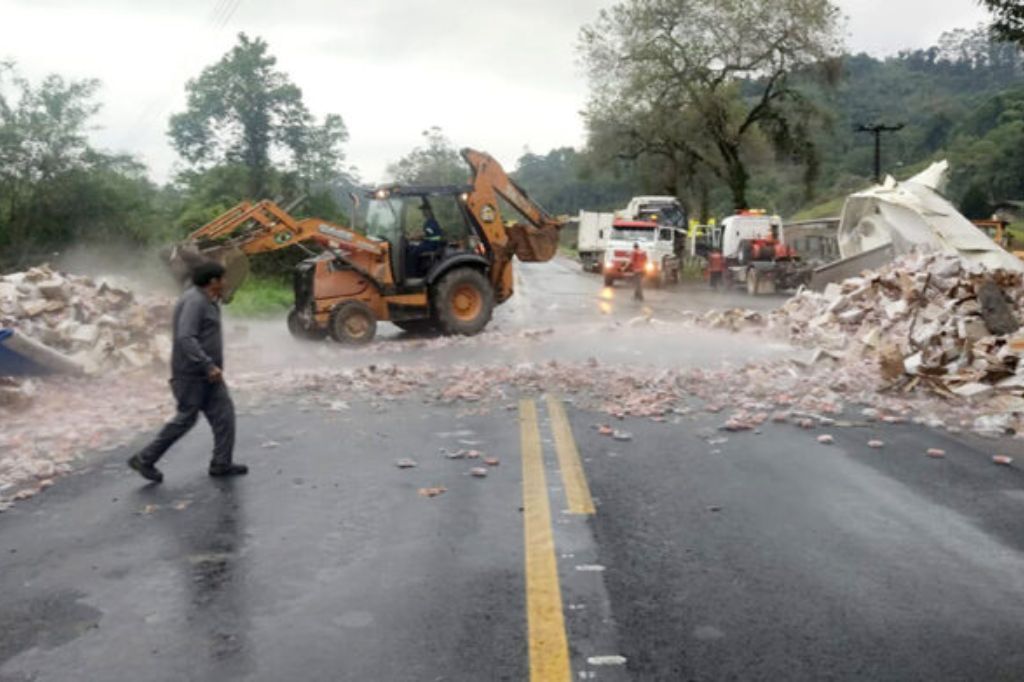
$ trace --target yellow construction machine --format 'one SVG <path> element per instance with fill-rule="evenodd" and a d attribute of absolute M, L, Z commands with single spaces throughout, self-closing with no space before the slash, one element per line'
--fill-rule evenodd
<path fill-rule="evenodd" d="M 296 266 L 294 277 L 295 304 L 287 319 L 291 334 L 309 339 L 330 336 L 341 343 L 362 344 L 374 338 L 378 321 L 390 321 L 406 331 L 437 330 L 445 334 L 475 335 L 487 325 L 496 306 L 513 296 L 513 256 L 524 262 L 547 262 L 556 254 L 561 221 L 550 216 L 521 189 L 489 154 L 464 148 L 462 155 L 473 173 L 468 185 L 442 186 L 385 186 L 361 192 L 357 202 L 364 229 L 358 231 L 315 218 L 296 219 L 273 202 L 242 203 L 191 234 L 186 241 L 171 248 L 171 267 L 181 276 L 197 261 L 212 258 L 225 263 L 229 271 L 229 288 L 238 287 L 248 270 L 246 256 L 297 245 L 319 251 Z M 499 201 L 513 208 L 525 222 L 503 220 Z"/>

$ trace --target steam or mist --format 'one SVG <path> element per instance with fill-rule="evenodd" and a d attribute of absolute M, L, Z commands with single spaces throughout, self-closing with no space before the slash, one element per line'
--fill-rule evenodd
<path fill-rule="evenodd" d="M 141 294 L 176 296 L 180 291 L 180 286 L 175 280 L 167 266 L 160 256 L 159 249 L 154 247 L 143 249 L 113 243 L 109 245 L 83 244 L 70 247 L 54 259 L 53 266 L 69 273 L 88 276 L 127 288 Z"/>

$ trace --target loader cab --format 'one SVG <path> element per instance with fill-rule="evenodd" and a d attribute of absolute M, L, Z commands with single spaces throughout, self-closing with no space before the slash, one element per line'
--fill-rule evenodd
<path fill-rule="evenodd" d="M 471 188 L 460 186 L 430 187 L 382 187 L 369 193 L 365 211 L 366 235 L 389 243 L 393 278 L 397 285 L 414 288 L 421 286 L 431 273 L 451 256 L 476 250 L 482 242 L 473 227 L 464 198 Z"/>

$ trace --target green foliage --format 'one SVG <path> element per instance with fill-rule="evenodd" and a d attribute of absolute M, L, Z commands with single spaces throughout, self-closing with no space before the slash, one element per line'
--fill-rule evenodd
<path fill-rule="evenodd" d="M 271 190 L 275 167 L 272 160 L 274 151 L 289 151 L 294 169 L 308 186 L 325 186 L 344 175 L 342 145 L 348 137 L 342 118 L 336 114 L 329 115 L 318 126 L 302 100 L 302 92 L 285 73 L 275 69 L 276 58 L 269 54 L 267 42 L 259 38 L 252 39 L 240 32 L 237 44 L 216 63 L 204 69 L 200 76 L 187 82 L 187 110 L 170 117 L 169 136 L 178 153 L 197 170 L 206 170 L 212 165 L 240 166 L 246 169 L 245 196 L 259 200 L 266 197 Z"/>
<path fill-rule="evenodd" d="M 288 280 L 280 276 L 254 275 L 249 277 L 241 288 L 236 292 L 232 301 L 226 309 L 231 316 L 252 318 L 274 316 L 278 316 L 292 307 L 294 300 L 294 295 Z"/>
<path fill-rule="evenodd" d="M 408 185 L 451 185 L 464 184 L 469 181 L 470 171 L 457 150 L 439 127 L 435 126 L 421 133 L 425 144 L 415 148 L 400 160 L 388 166 L 387 173 L 396 183 Z"/>
<path fill-rule="evenodd" d="M 1017 0 L 981 0 L 981 4 L 988 8 L 994 14 L 993 32 L 1003 40 L 1024 45 L 1024 4 Z"/>
<path fill-rule="evenodd" d="M 542 155 L 526 152 L 518 161 L 516 170 L 511 175 L 530 195 L 539 204 L 552 214 L 577 214 L 581 209 L 592 210 L 612 210 L 625 205 L 638 188 L 638 184 L 624 173 L 615 174 L 616 164 L 594 167 L 586 158 L 571 147 L 563 147 Z"/>
<path fill-rule="evenodd" d="M 87 125 L 100 106 L 93 101 L 99 85 L 95 80 L 66 80 L 53 74 L 35 85 L 18 75 L 10 63 L 0 65 L 0 243 L 1 265 L 16 266 L 81 241 L 101 242 L 110 240 L 140 244 L 161 232 L 163 206 L 157 188 L 146 179 L 143 167 L 129 157 L 104 154 L 92 148 L 86 140 Z"/>

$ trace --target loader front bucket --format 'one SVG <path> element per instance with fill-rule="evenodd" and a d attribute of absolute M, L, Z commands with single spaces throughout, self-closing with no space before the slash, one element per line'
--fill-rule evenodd
<path fill-rule="evenodd" d="M 554 227 L 539 229 L 531 225 L 514 223 L 506 227 L 512 251 L 521 262 L 543 262 L 550 261 L 557 252 L 559 241 L 559 234 L 558 229 Z"/>
<path fill-rule="evenodd" d="M 224 294 L 224 302 L 230 302 L 234 294 L 243 284 L 249 273 L 249 261 L 245 253 L 233 246 L 216 246 L 201 249 L 195 242 L 184 242 L 173 246 L 164 254 L 171 272 L 180 283 L 189 281 L 195 267 L 204 262 L 218 262 L 226 268 Z"/>

